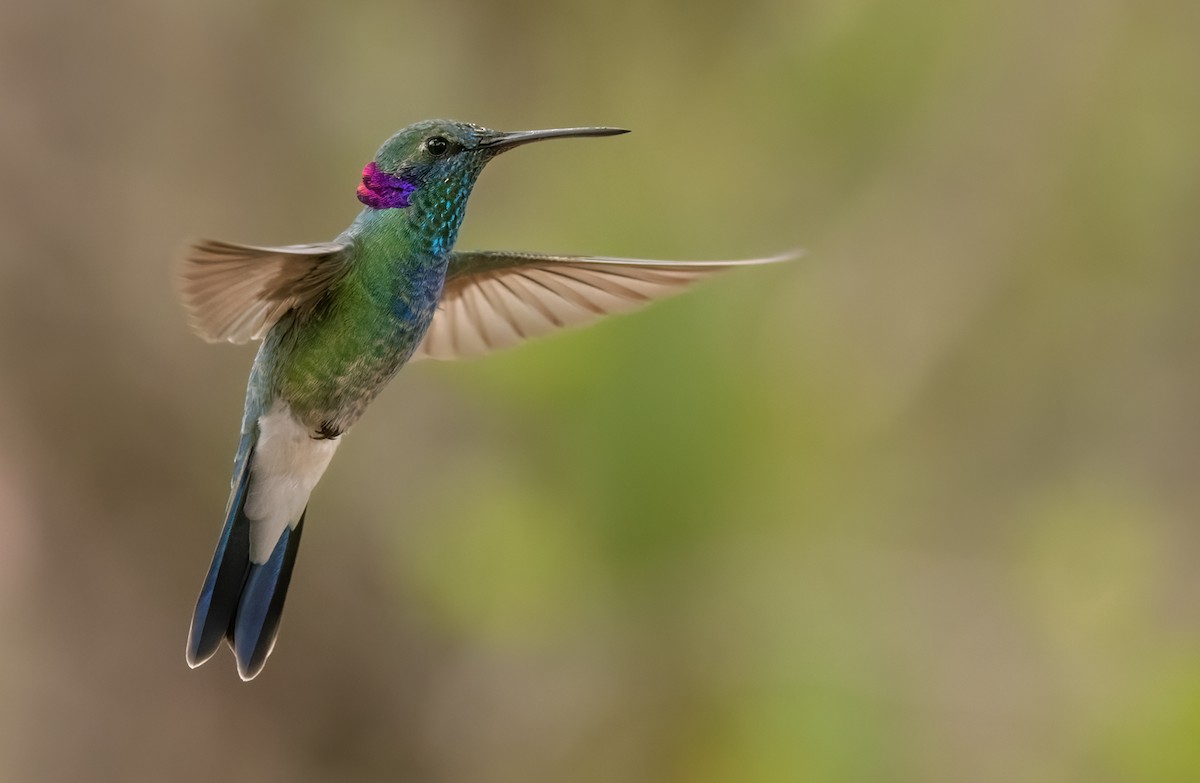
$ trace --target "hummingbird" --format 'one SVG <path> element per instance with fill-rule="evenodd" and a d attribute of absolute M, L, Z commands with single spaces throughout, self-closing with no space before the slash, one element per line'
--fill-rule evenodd
<path fill-rule="evenodd" d="M 606 257 L 453 250 L 471 190 L 486 164 L 501 153 L 529 143 L 558 138 L 614 136 L 628 131 L 610 126 L 502 132 L 463 122 L 435 120 L 412 124 L 391 136 L 364 167 L 356 195 L 364 208 L 333 242 L 267 247 L 200 239 L 186 244 L 180 273 L 182 298 L 194 330 L 207 341 L 239 343 L 262 340 L 250 373 L 224 525 L 193 614 L 185 656 L 191 668 L 203 664 L 227 640 L 243 681 L 257 677 L 274 647 L 311 494 L 349 428 L 405 363 L 422 358 L 446 360 L 478 356 L 657 299 L 722 270 L 783 260 L 796 254 L 734 261 L 661 261 Z"/>

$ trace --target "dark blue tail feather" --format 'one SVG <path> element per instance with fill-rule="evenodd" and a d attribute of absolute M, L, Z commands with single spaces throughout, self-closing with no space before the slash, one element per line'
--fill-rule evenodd
<path fill-rule="evenodd" d="M 303 513 L 295 529 L 285 529 L 266 563 L 251 566 L 238 606 L 231 637 L 240 676 L 245 680 L 252 679 L 260 672 L 274 645 L 305 519 Z"/>
<path fill-rule="evenodd" d="M 224 527 L 195 609 L 187 647 L 187 663 L 194 668 L 214 655 L 223 638 L 228 640 L 235 654 L 239 673 L 245 681 L 259 674 L 274 644 L 299 544 L 304 518 L 303 514 L 295 529 L 285 529 L 266 563 L 253 565 L 250 560 L 250 520 L 245 516 L 244 506 L 249 493 L 251 456 L 248 452 L 242 462 L 241 474 L 230 499 Z"/>
<path fill-rule="evenodd" d="M 245 580 L 250 567 L 250 522 L 243 512 L 249 486 L 248 458 L 243 463 L 240 478 L 230 499 L 225 525 L 218 543 L 195 609 L 187 646 L 187 662 L 193 668 L 200 665 L 213 655 L 231 627 Z"/>

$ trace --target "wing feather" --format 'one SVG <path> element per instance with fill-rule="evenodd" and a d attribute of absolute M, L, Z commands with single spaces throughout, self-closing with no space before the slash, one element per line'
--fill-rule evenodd
<path fill-rule="evenodd" d="M 213 240 L 197 240 L 186 245 L 180 277 L 183 302 L 195 331 L 206 340 L 239 343 L 261 339 L 272 326 L 290 310 L 301 310 L 313 306 L 346 269 L 348 261 L 347 245 L 331 243 L 270 247 L 247 246 Z"/>
<path fill-rule="evenodd" d="M 764 258 L 729 261 L 661 261 L 603 257 L 562 256 L 493 252 L 467 252 L 452 255 L 440 308 L 413 358 L 454 359 L 478 356 L 565 328 L 590 323 L 605 315 L 629 311 L 651 301 L 668 296 L 695 282 L 731 268 L 772 263 L 797 258 L 799 252 Z"/>

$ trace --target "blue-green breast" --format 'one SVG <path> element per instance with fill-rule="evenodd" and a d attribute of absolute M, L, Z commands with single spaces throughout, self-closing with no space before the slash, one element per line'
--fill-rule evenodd
<path fill-rule="evenodd" d="M 352 257 L 345 275 L 337 281 L 319 305 L 301 320 L 289 313 L 268 335 L 259 355 L 270 398 L 282 397 L 317 437 L 335 437 L 352 425 L 418 346 L 437 309 L 451 249 L 455 241 L 476 171 L 463 177 L 422 184 L 408 209 L 364 210 L 338 241 L 350 244 Z"/>

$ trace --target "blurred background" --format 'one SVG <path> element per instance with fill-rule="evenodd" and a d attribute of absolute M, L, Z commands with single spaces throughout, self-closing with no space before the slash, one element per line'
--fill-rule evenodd
<path fill-rule="evenodd" d="M 0 6 L 0 710 L 0 779 L 7 781 L 752 781 L 1192 781 L 1200 779 L 1200 359 L 1200 88 L 1200 4 L 1163 0 L 992 0 L 534 3 L 9 1 Z M 183 662 L 188 620 L 221 523 L 252 346 L 211 346 L 190 335 L 175 292 L 176 250 L 188 235 L 267 245 L 330 240 L 354 217 L 360 168 L 394 129 L 433 116 L 511 129 L 609 123 L 634 129 L 629 137 L 524 148 L 490 165 L 475 192 L 459 247 L 722 259 L 806 247 L 802 262 L 731 274 L 654 308 L 474 362 L 410 366 L 365 415 L 316 491 L 278 648 L 261 677 L 243 685 L 226 650 L 196 672 Z"/>

